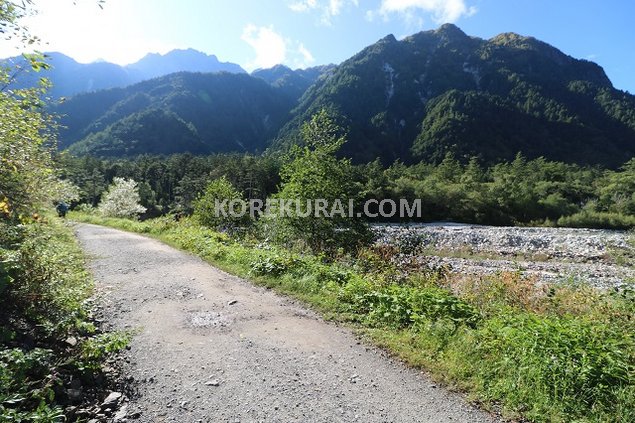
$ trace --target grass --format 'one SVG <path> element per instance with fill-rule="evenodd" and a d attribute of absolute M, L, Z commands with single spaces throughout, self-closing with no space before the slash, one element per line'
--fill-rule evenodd
<path fill-rule="evenodd" d="M 84 264 L 84 257 L 70 228 L 58 219 L 50 216 L 20 224 L 0 222 L 0 421 L 25 421 L 54 422 L 65 421 L 64 408 L 72 402 L 66 391 L 71 379 L 80 379 L 84 388 L 95 384 L 101 378 L 100 369 L 102 363 L 111 352 L 123 346 L 126 340 L 122 334 L 99 334 L 90 320 L 90 310 L 86 301 L 92 292 L 93 281 Z M 64 341 L 72 338 L 75 342 L 69 343 Z"/>
<path fill-rule="evenodd" d="M 629 267 L 635 267 L 635 233 L 631 231 L 627 239 L 627 247 L 613 247 L 609 249 L 607 256 L 607 261 L 620 266 Z"/>
<path fill-rule="evenodd" d="M 251 239 L 237 240 L 202 227 L 188 219 L 177 222 L 167 218 L 138 222 L 75 214 L 71 218 L 150 235 L 178 248 L 188 251 L 229 272 L 301 299 L 330 318 L 349 324 L 411 365 L 425 369 L 435 379 L 462 390 L 486 408 L 499 411 L 507 418 L 541 422 L 635 422 L 635 294 L 627 290 L 604 292 L 580 285 L 540 286 L 514 272 L 474 279 L 455 279 L 441 272 L 406 272 L 391 261 L 389 248 L 364 250 L 355 257 L 346 257 L 329 264 L 315 256 L 300 254 Z"/>
<path fill-rule="evenodd" d="M 421 249 L 420 254 L 426 256 L 434 256 L 448 258 L 453 258 L 473 260 L 505 260 L 515 262 L 533 261 L 534 262 L 547 262 L 551 259 L 549 255 L 542 253 L 525 253 L 507 254 L 507 255 L 494 252 L 484 251 L 474 251 L 472 248 L 468 247 L 456 249 L 436 249 L 432 247 Z"/>

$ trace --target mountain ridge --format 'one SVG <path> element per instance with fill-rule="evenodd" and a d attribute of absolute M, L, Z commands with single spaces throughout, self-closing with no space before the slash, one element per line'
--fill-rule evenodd
<path fill-rule="evenodd" d="M 386 164 L 399 160 L 409 163 L 420 161 L 439 162 L 449 153 L 463 161 L 475 156 L 488 163 L 512 159 L 519 151 L 529 158 L 544 156 L 548 159 L 586 164 L 619 165 L 635 155 L 635 96 L 614 88 L 601 66 L 589 61 L 573 58 L 555 47 L 534 38 L 512 33 L 499 34 L 487 40 L 470 36 L 454 25 L 446 24 L 434 30 L 423 31 L 399 40 L 389 34 L 338 65 L 294 70 L 282 65 L 258 70 L 244 77 L 260 80 L 272 89 L 271 94 L 283 105 L 285 118 L 276 122 L 280 127 L 276 133 L 239 151 L 284 151 L 292 144 L 300 142 L 299 131 L 301 124 L 322 108 L 331 111 L 348 131 L 348 141 L 341 153 L 357 162 L 369 162 L 379 158 Z M 84 109 L 77 112 L 89 117 L 82 125 L 82 138 L 102 130 L 98 123 L 126 118 L 126 109 L 141 104 L 145 108 L 151 107 L 152 95 L 141 90 L 111 110 L 97 110 L 93 116 Z M 262 116 L 259 111 L 240 124 L 257 127 Z M 80 139 L 76 136 L 64 140 L 63 147 Z M 169 96 L 179 96 L 178 88 L 172 86 Z M 108 94 L 94 93 L 95 103 Z"/>
<path fill-rule="evenodd" d="M 312 67 L 304 69 L 292 69 L 284 65 L 280 64 L 267 69 L 256 69 L 250 75 L 260 78 L 264 80 L 274 87 L 280 88 L 287 93 L 292 98 L 296 100 L 300 98 L 309 87 L 318 79 L 322 77 L 326 77 L 337 66 L 332 64 Z"/>
<path fill-rule="evenodd" d="M 341 63 L 327 79 L 320 80 L 307 90 L 273 145 L 273 149 L 283 149 L 296 141 L 300 125 L 318 110 L 326 108 L 343 117 L 342 123 L 349 127 L 349 142 L 343 146 L 343 154 L 360 162 L 367 162 L 379 157 L 387 164 L 395 160 L 415 161 L 420 159 L 438 162 L 449 152 L 459 157 L 479 156 L 486 162 L 512 159 L 518 151 L 531 157 L 544 156 L 558 160 L 570 161 L 572 156 L 566 151 L 572 151 L 578 162 L 595 162 L 593 151 L 601 144 L 612 153 L 599 161 L 613 165 L 626 161 L 635 150 L 635 97 L 615 89 L 601 67 L 595 63 L 570 57 L 553 46 L 533 38 L 511 33 L 500 34 L 488 40 L 469 36 L 453 24 L 446 24 L 435 30 L 423 31 L 399 40 L 389 34 Z M 454 90 L 469 96 L 476 93 L 488 101 L 456 101 L 457 97 L 445 96 L 446 101 L 454 102 L 452 107 L 439 107 L 438 100 Z M 515 118 L 510 122 L 497 122 L 497 127 L 482 119 L 486 116 L 496 117 L 495 108 Z M 476 103 L 490 106 L 490 112 L 468 125 L 460 119 L 473 120 L 479 113 Z M 472 145 L 469 132 L 476 127 L 481 131 L 480 144 Z M 497 154 L 501 139 L 505 139 L 513 153 Z M 535 134 L 529 134 L 529 120 L 536 129 Z M 514 121 L 524 130 L 514 132 Z M 434 111 L 437 119 L 426 118 Z M 497 141 L 486 142 L 487 137 Z M 615 109 L 626 110 L 617 114 Z"/>
<path fill-rule="evenodd" d="M 59 52 L 44 52 L 45 60 L 52 68 L 35 73 L 22 73 L 10 87 L 17 88 L 33 86 L 41 76 L 49 78 L 53 85 L 48 95 L 54 98 L 69 97 L 78 94 L 106 89 L 128 86 L 146 80 L 182 71 L 213 73 L 214 72 L 247 73 L 238 64 L 220 61 L 215 55 L 211 55 L 192 49 L 174 49 L 165 54 L 149 53 L 136 62 L 123 66 L 101 60 L 85 64 L 79 62 L 69 56 Z M 7 63 L 28 69 L 28 65 L 22 56 L 0 60 L 0 63 Z"/>

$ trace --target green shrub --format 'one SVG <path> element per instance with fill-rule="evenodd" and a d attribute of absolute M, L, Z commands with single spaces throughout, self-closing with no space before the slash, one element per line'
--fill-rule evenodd
<path fill-rule="evenodd" d="M 52 371 L 54 367 L 55 357 L 52 351 L 47 349 L 37 348 L 28 351 L 24 351 L 18 348 L 0 349 L 0 421 L 7 422 L 63 422 L 64 416 L 61 408 L 51 405 L 56 397 L 54 389 L 58 383 Z"/>
<path fill-rule="evenodd" d="M 49 371 L 53 363 L 53 355 L 52 350 L 37 348 L 26 352 L 18 348 L 11 348 L 0 350 L 0 396 L 1 402 L 4 403 L 9 399 L 14 403 L 29 400 L 29 395 L 35 394 L 36 402 L 53 394 L 50 386 L 44 389 L 41 389 L 36 392 L 29 392 L 28 387 L 42 381 L 41 385 L 47 385 L 44 379 L 51 378 Z"/>
<path fill-rule="evenodd" d="M 256 275 L 267 275 L 278 276 L 287 271 L 287 266 L 286 262 L 282 259 L 278 257 L 260 257 L 251 263 L 251 272 Z"/>
<path fill-rule="evenodd" d="M 351 279 L 353 275 L 351 271 L 343 269 L 338 268 L 333 265 L 321 265 L 316 267 L 313 271 L 316 277 L 316 279 L 320 284 L 334 283 L 340 286 L 346 285 Z"/>
<path fill-rule="evenodd" d="M 56 396 L 61 384 L 72 374 L 76 376 L 86 367 L 84 363 L 90 364 L 93 373 L 97 371 L 108 353 L 116 346 L 114 342 L 104 345 L 102 337 L 107 338 L 110 334 L 83 341 L 85 356 L 81 357 L 78 348 L 70 348 L 61 341 L 71 336 L 81 340 L 96 330 L 89 321 L 85 300 L 91 292 L 92 281 L 84 266 L 84 257 L 70 228 L 61 223 L 55 218 L 48 217 L 26 224 L 0 226 L 0 279 L 3 291 L 0 297 L 0 421 L 14 421 L 61 422 L 65 418 L 60 407 L 61 399 Z"/>
<path fill-rule="evenodd" d="M 3 282 L 5 292 L 0 302 L 2 309 L 1 313 L 17 316 L 51 332 L 63 333 L 75 324 L 84 314 L 82 302 L 90 293 L 91 278 L 83 267 L 83 254 L 77 245 L 71 232 L 59 224 L 32 223 L 21 228 L 21 242 L 15 243 L 0 251 L 2 255 L 0 277 Z"/>
<path fill-rule="evenodd" d="M 559 408 L 558 414 L 583 417 L 592 410 L 609 406 L 617 401 L 617 396 L 621 389 L 629 386 L 633 394 L 635 346 L 632 336 L 627 336 L 618 329 L 583 319 L 561 318 L 553 316 L 542 316 L 510 310 L 486 321 L 476 335 L 471 360 L 488 396 L 497 400 L 504 399 L 508 408 L 525 409 L 527 417 L 541 421 L 548 421 L 551 407 Z"/>
<path fill-rule="evenodd" d="M 279 276 L 301 265 L 301 261 L 295 257 L 289 255 L 285 256 L 275 255 L 260 255 L 254 260 L 250 262 L 250 273 L 256 275 L 262 275 Z"/>
<path fill-rule="evenodd" d="M 635 228 L 635 216 L 616 213 L 588 211 L 584 211 L 568 216 L 562 217 L 557 220 L 557 225 L 564 227 L 594 228 L 601 229 L 616 229 L 621 230 Z"/>
<path fill-rule="evenodd" d="M 235 228 L 246 225 L 250 223 L 249 209 L 240 192 L 224 177 L 210 181 L 203 194 L 194 203 L 194 216 L 200 224 L 209 228 L 226 230 Z M 247 213 L 243 214 L 246 209 Z"/>

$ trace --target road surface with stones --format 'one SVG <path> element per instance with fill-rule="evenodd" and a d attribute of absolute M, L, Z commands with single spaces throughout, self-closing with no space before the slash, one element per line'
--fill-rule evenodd
<path fill-rule="evenodd" d="M 136 394 L 125 401 L 124 410 L 141 422 L 435 422 L 494 422 L 494 417 L 469 405 L 462 396 L 437 386 L 426 376 L 392 359 L 380 350 L 361 343 L 349 330 L 324 321 L 296 302 L 221 271 L 192 256 L 145 237 L 99 226 L 82 224 L 76 226 L 76 233 L 89 258 L 89 264 L 95 276 L 98 311 L 108 328 L 135 331 L 130 347 L 125 353 L 127 378 L 136 381 Z"/>

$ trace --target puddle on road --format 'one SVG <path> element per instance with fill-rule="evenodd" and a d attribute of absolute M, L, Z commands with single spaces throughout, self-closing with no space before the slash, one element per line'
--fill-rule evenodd
<path fill-rule="evenodd" d="M 189 313 L 187 319 L 187 323 L 190 327 L 197 328 L 223 328 L 227 327 L 232 323 L 232 319 L 228 316 L 222 314 L 218 312 L 212 312 L 200 311 L 198 312 L 193 312 Z"/>

